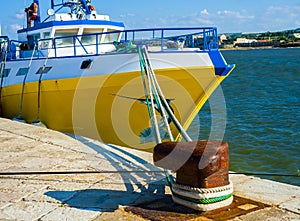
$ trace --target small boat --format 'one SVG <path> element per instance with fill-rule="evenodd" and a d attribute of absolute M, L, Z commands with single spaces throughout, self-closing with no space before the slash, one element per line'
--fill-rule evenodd
<path fill-rule="evenodd" d="M 40 16 L 39 0 L 34 0 L 30 6 L 25 9 L 27 20 L 27 26 L 17 31 L 19 40 L 11 40 L 6 37 L 1 39 L 1 73 L 0 98 L 2 117 L 20 119 L 28 123 L 41 122 L 49 128 L 63 132 L 84 136 L 119 145 L 151 152 L 155 145 L 155 141 L 148 113 L 149 104 L 145 95 L 140 64 L 141 57 L 137 50 L 140 45 L 146 46 L 153 69 L 170 107 L 181 124 L 187 129 L 201 108 L 215 89 L 229 74 L 235 66 L 226 63 L 218 48 L 218 36 L 216 27 L 172 28 L 160 28 L 127 30 L 122 22 L 111 21 L 109 16 L 98 14 L 96 9 L 90 0 L 61 0 L 57 5 L 55 0 L 51 0 L 51 6 L 44 21 Z M 175 126 L 170 122 L 171 131 L 176 140 L 180 139 L 179 133 Z M 164 139 L 168 138 L 163 129 L 163 122 L 161 122 L 161 132 L 165 135 Z"/>

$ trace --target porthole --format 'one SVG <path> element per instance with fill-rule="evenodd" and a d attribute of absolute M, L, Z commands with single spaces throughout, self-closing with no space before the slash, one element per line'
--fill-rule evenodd
<path fill-rule="evenodd" d="M 35 73 L 39 75 L 43 73 L 44 74 L 48 73 L 51 69 L 53 67 L 48 66 L 44 67 L 40 67 L 38 71 Z"/>
<path fill-rule="evenodd" d="M 20 68 L 17 73 L 16 76 L 20 76 L 25 75 L 28 73 L 29 69 L 30 68 Z"/>
<path fill-rule="evenodd" d="M 90 59 L 86 60 L 84 60 L 81 65 L 81 69 L 90 69 L 93 61 Z"/>
<path fill-rule="evenodd" d="M 3 76 L 4 77 L 8 77 L 9 74 L 11 70 L 10 68 L 8 69 L 3 69 L 3 74 L 2 72 Z M 1 75 L 0 74 L 0 76 L 1 76 Z"/>

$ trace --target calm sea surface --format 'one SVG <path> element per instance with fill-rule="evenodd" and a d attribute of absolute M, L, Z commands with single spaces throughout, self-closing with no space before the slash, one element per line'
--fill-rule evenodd
<path fill-rule="evenodd" d="M 300 49 L 290 48 L 286 49 L 265 49 L 230 51 L 221 51 L 228 63 L 236 64 L 236 68 L 229 77 L 224 80 L 222 84 L 222 89 L 226 103 L 227 114 L 226 121 L 226 128 L 223 140 L 229 143 L 230 153 L 230 169 L 237 172 L 271 173 L 282 174 L 297 174 L 297 170 L 300 170 Z M 199 139 L 207 139 L 211 132 L 212 121 L 210 104 L 209 101 L 199 113 L 200 125 L 200 131 L 195 129 L 196 125 L 195 120 L 188 131 L 194 135 L 197 133 Z M 268 176 L 259 176 L 265 178 L 275 180 L 300 186 L 300 177 Z M 225 116 L 221 116 L 216 122 L 221 121 Z"/>

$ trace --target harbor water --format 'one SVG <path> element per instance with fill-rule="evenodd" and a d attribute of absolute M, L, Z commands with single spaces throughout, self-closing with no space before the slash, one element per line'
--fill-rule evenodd
<path fill-rule="evenodd" d="M 280 49 L 230 50 L 221 52 L 229 64 L 236 63 L 236 68 L 227 79 L 223 81 L 221 89 L 224 95 L 227 114 L 225 121 L 226 125 L 224 140 L 229 143 L 230 153 L 230 170 L 237 172 L 265 173 L 270 174 L 291 175 L 295 176 L 259 176 L 261 177 L 300 186 L 300 177 L 296 177 L 298 169 L 300 171 L 300 49 L 292 48 Z M 198 139 L 207 139 L 211 133 L 212 119 L 211 110 L 212 106 L 208 101 L 199 113 L 198 118 L 192 124 L 189 131 L 194 137 L 198 135 Z M 195 129 L 197 120 L 200 120 L 200 130 Z M 218 119 L 214 122 L 223 122 Z"/>

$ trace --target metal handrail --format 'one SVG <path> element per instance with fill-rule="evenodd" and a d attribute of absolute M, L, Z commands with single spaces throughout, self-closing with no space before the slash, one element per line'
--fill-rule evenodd
<path fill-rule="evenodd" d="M 137 29 L 114 31 L 97 33 L 59 37 L 40 39 L 34 43 L 38 46 L 36 54 L 36 59 L 48 57 L 42 52 L 46 50 L 52 53 L 51 57 L 59 57 L 60 50 L 72 48 L 73 52 L 64 57 L 84 56 L 90 54 L 97 55 L 101 54 L 99 49 L 101 45 L 112 44 L 116 45 L 129 43 L 140 44 L 156 45 L 160 46 L 160 51 L 165 51 L 166 45 L 168 41 L 172 41 L 184 40 L 186 43 L 186 47 L 197 48 L 203 51 L 207 51 L 212 50 L 211 45 L 217 46 L 218 42 L 217 29 L 214 27 L 193 27 L 189 28 L 163 28 L 141 29 Z M 112 35 L 114 34 L 118 34 L 118 41 L 101 42 L 99 39 L 104 35 Z M 95 39 L 94 43 L 83 42 L 81 39 L 85 37 L 91 37 Z M 65 39 L 71 39 L 72 43 L 63 45 L 58 45 L 58 41 L 65 41 Z M 122 50 L 122 53 L 128 53 L 133 51 Z M 193 31 L 192 33 L 181 34 L 182 31 L 190 32 Z M 88 47 L 93 50 L 92 54 L 88 52 Z M 12 41 L 16 43 L 27 43 L 29 42 Z M 151 37 L 144 38 L 143 35 L 148 37 L 150 32 Z M 78 53 L 78 49 L 85 53 Z M 23 51 L 19 48 L 19 54 Z M 111 52 L 116 54 L 117 51 Z M 22 58 L 20 56 L 15 59 Z M 214 46 L 213 50 L 217 49 Z M 171 36 L 170 33 L 174 33 Z"/>

